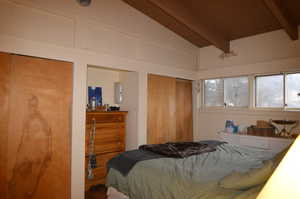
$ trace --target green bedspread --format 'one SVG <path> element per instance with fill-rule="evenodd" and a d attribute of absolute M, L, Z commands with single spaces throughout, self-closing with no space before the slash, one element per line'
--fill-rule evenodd
<path fill-rule="evenodd" d="M 235 198 L 242 194 L 243 190 L 239 189 L 235 189 L 221 188 L 219 181 L 234 171 L 241 172 L 245 172 L 252 168 L 259 168 L 263 166 L 263 161 L 271 158 L 275 155 L 270 152 L 262 150 L 233 146 L 228 144 L 224 144 L 217 147 L 216 151 L 199 155 L 195 155 L 183 159 L 163 158 L 143 161 L 136 164 L 126 177 L 125 177 L 116 170 L 110 169 L 107 179 L 107 187 L 111 186 L 115 188 L 126 195 L 131 199 L 228 199 Z"/>

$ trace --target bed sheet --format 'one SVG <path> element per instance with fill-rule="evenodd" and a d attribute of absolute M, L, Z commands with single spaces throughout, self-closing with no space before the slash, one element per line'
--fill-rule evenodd
<path fill-rule="evenodd" d="M 126 177 L 121 174 L 116 170 L 110 169 L 107 179 L 107 187 L 113 187 L 126 195 L 131 199 L 191 199 L 202 199 L 217 198 L 224 199 L 233 198 L 242 191 L 224 189 L 218 186 L 218 181 L 233 171 L 238 171 L 245 172 L 252 168 L 258 168 L 262 165 L 264 160 L 268 160 L 275 155 L 273 152 L 264 150 L 245 147 L 233 146 L 229 144 L 224 144 L 217 147 L 217 150 L 213 152 L 197 155 L 182 159 L 165 158 L 143 161 L 136 164 Z"/>

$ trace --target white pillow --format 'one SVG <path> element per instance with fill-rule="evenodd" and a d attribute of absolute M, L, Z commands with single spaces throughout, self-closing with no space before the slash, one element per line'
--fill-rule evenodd
<path fill-rule="evenodd" d="M 250 188 L 254 186 L 256 186 L 266 182 L 273 172 L 274 171 L 273 162 L 274 161 L 268 160 L 270 161 L 265 161 L 262 167 L 260 168 L 256 168 L 252 169 L 245 173 L 233 171 L 232 173 L 226 176 L 219 182 L 219 186 L 224 188 L 231 189 L 237 189 L 242 190 Z"/>

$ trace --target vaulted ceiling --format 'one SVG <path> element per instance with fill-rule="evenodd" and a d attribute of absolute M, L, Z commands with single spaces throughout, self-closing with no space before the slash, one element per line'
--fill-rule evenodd
<path fill-rule="evenodd" d="M 300 0 L 122 0 L 155 20 L 199 47 L 203 47 L 213 45 L 225 52 L 230 52 L 230 41 L 233 40 L 258 34 L 280 29 L 284 29 L 292 40 L 298 40 L 298 29 L 297 27 L 300 23 Z"/>

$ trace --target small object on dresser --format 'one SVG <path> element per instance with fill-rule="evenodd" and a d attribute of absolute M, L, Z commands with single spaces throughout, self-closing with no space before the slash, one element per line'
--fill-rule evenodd
<path fill-rule="evenodd" d="M 253 125 L 247 128 L 247 134 L 250 135 L 258 136 L 271 137 L 275 137 L 275 132 L 274 127 L 264 128 L 259 128 L 256 126 Z"/>
<path fill-rule="evenodd" d="M 97 107 L 102 105 L 102 88 L 100 87 L 95 87 L 89 86 L 88 89 L 88 107 L 93 110 L 95 110 L 96 108 L 92 109 L 94 108 L 92 107 Z M 93 104 L 94 103 L 96 104 Z"/>
<path fill-rule="evenodd" d="M 106 107 L 104 106 L 97 106 L 96 111 L 100 111 L 101 112 L 105 111 Z"/>
<path fill-rule="evenodd" d="M 109 111 L 109 104 L 105 104 L 104 107 L 105 107 L 105 111 Z"/>
<path fill-rule="evenodd" d="M 116 106 L 111 106 L 110 108 L 109 106 L 109 111 L 119 111 L 120 109 L 120 107 Z"/>
<path fill-rule="evenodd" d="M 96 110 L 96 98 L 94 95 L 91 100 L 91 110 L 94 111 Z"/>
<path fill-rule="evenodd" d="M 239 131 L 239 126 L 234 124 L 234 121 L 232 120 L 226 120 L 225 127 L 225 131 L 228 133 L 238 133 Z"/>
<path fill-rule="evenodd" d="M 228 133 L 233 133 L 234 129 L 234 125 L 233 120 L 226 120 L 225 127 L 225 131 Z"/>
<path fill-rule="evenodd" d="M 239 131 L 239 126 L 238 125 L 234 125 L 233 128 L 233 133 L 238 133 Z"/>
<path fill-rule="evenodd" d="M 247 134 L 247 130 L 248 126 L 244 125 L 240 125 L 239 128 L 239 134 L 245 134 L 243 135 Z"/>
<path fill-rule="evenodd" d="M 272 126 L 269 122 L 262 120 L 258 120 L 257 123 L 257 128 L 271 128 Z"/>

